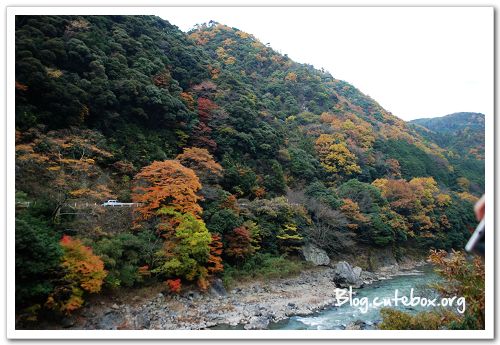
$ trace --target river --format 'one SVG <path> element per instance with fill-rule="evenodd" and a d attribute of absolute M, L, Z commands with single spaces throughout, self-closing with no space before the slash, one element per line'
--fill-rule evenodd
<path fill-rule="evenodd" d="M 295 316 L 280 322 L 269 325 L 269 329 L 286 329 L 303 330 L 316 329 L 320 330 L 337 329 L 343 329 L 349 324 L 358 320 L 362 321 L 367 325 L 367 329 L 375 328 L 375 324 L 381 320 L 380 313 L 381 307 L 375 307 L 370 303 L 368 308 L 361 308 L 365 306 L 362 302 L 356 307 L 349 302 L 339 306 L 333 306 L 309 316 Z M 403 275 L 394 276 L 390 279 L 379 281 L 360 289 L 355 289 L 356 294 L 352 299 L 358 298 L 358 301 L 373 301 L 377 296 L 379 301 L 383 301 L 386 298 L 394 297 L 396 288 L 399 292 L 399 296 L 410 296 L 411 289 L 414 288 L 413 295 L 428 298 L 433 298 L 437 297 L 436 292 L 429 288 L 428 284 L 439 280 L 439 276 L 434 272 L 432 266 L 426 265 Z M 420 306 L 416 307 L 405 307 L 400 304 L 396 308 L 393 304 L 394 308 L 407 311 L 413 313 L 419 310 L 428 309 Z"/>

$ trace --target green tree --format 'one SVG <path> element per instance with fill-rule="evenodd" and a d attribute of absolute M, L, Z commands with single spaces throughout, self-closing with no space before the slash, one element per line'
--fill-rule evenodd
<path fill-rule="evenodd" d="M 53 290 L 55 280 L 61 272 L 60 265 L 60 259 L 62 255 L 62 250 L 58 242 L 58 236 L 56 232 L 48 226 L 48 224 L 42 220 L 26 214 L 23 214 L 16 217 L 15 246 L 16 253 L 15 264 L 16 288 L 16 309 L 22 308 L 35 304 L 43 304 L 49 293 Z"/>

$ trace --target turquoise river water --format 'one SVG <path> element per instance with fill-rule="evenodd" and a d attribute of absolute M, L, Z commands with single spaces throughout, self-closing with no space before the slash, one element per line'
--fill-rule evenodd
<path fill-rule="evenodd" d="M 270 325 L 268 329 L 293 329 L 297 330 L 316 329 L 344 329 L 348 324 L 359 320 L 365 322 L 368 329 L 373 328 L 375 324 L 381 320 L 380 310 L 383 306 L 374 306 L 373 301 L 380 302 L 387 301 L 395 296 L 396 288 L 398 291 L 398 297 L 407 296 L 409 299 L 411 295 L 411 289 L 413 289 L 413 296 L 429 299 L 438 298 L 436 292 L 429 288 L 427 285 L 440 279 L 431 266 L 423 266 L 414 271 L 416 272 L 403 275 L 399 275 L 389 279 L 376 282 L 363 288 L 353 290 L 356 292 L 351 301 L 347 301 L 347 294 L 343 300 L 346 301 L 343 305 L 329 307 L 312 315 L 306 316 L 295 316 L 283 321 Z M 407 311 L 412 313 L 421 310 L 430 310 L 432 306 L 424 306 L 421 304 L 414 306 L 408 306 L 402 305 L 401 300 L 396 307 L 393 299 L 391 308 Z M 356 297 L 358 304 L 354 301 Z"/>

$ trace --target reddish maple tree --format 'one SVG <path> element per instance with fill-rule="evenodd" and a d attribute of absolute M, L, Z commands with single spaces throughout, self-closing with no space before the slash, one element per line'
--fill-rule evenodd
<path fill-rule="evenodd" d="M 199 124 L 195 128 L 193 134 L 193 144 L 200 147 L 206 147 L 212 151 L 216 149 L 216 143 L 211 137 L 212 128 L 210 127 L 210 123 L 214 116 L 214 112 L 219 108 L 215 103 L 210 100 L 206 98 L 200 97 L 198 100 L 198 114 Z"/>
<path fill-rule="evenodd" d="M 235 228 L 225 236 L 227 245 L 225 251 L 227 256 L 236 260 L 244 260 L 248 256 L 254 252 L 254 248 L 252 245 L 252 237 L 250 232 L 245 226 L 241 226 Z"/>

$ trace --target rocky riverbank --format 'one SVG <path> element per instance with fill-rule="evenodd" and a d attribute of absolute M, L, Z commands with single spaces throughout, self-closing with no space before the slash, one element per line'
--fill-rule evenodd
<path fill-rule="evenodd" d="M 240 283 L 230 291 L 226 291 L 219 280 L 208 293 L 202 294 L 195 291 L 188 291 L 179 296 L 157 292 L 152 297 L 126 296 L 112 300 L 90 303 L 71 319 L 65 322 L 66 328 L 76 329 L 205 329 L 219 325 L 243 325 L 244 329 L 266 329 L 271 322 L 276 322 L 295 315 L 305 316 L 335 304 L 335 289 L 349 284 L 348 279 L 357 278 L 356 285 L 359 287 L 400 274 L 406 274 L 416 267 L 425 264 L 425 262 L 408 260 L 403 264 L 398 264 L 382 267 L 377 272 L 367 272 L 343 262 L 311 268 L 294 277 L 268 281 L 256 281 L 249 283 Z M 346 272 L 355 276 L 345 277 Z"/>

